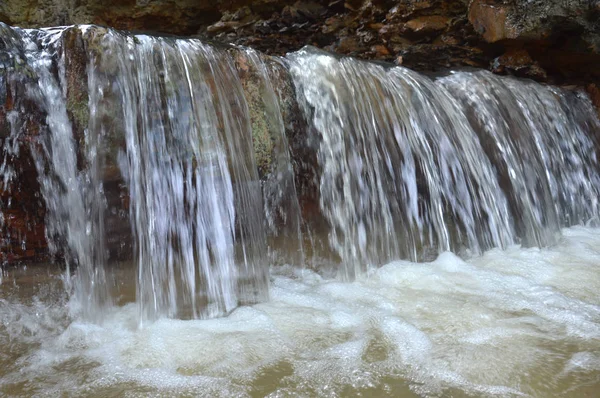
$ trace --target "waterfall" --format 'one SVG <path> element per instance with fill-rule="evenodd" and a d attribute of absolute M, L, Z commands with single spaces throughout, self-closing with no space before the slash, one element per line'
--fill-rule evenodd
<path fill-rule="evenodd" d="M 248 103 L 231 54 L 227 51 L 193 40 L 164 39 L 143 35 L 127 35 L 115 31 L 84 26 L 73 32 L 72 28 L 36 31 L 12 30 L 36 78 L 27 93 L 46 115 L 41 149 L 31 144 L 46 209 L 46 232 L 53 251 L 64 255 L 69 269 L 76 266 L 73 288 L 87 318 L 100 319 L 103 306 L 110 304 L 109 283 L 105 276 L 107 258 L 105 222 L 110 212 L 118 211 L 118 206 L 109 209 L 104 183 L 115 179 L 127 188 L 116 194 L 128 196 L 122 209 L 128 209 L 137 277 L 137 296 L 140 324 L 165 316 L 200 318 L 226 314 L 240 304 L 265 300 L 268 296 L 268 269 L 262 193 L 253 147 L 253 133 Z M 64 52 L 71 33 L 84 42 L 86 62 L 87 121 L 82 137 L 78 137 L 68 116 L 66 63 L 69 55 Z M 289 155 L 282 155 L 283 160 L 277 164 L 287 172 L 280 180 L 289 183 Z M 8 152 L 20 131 L 14 127 L 5 144 Z M 278 101 L 274 88 L 267 86 L 271 107 Z M 256 68 L 265 67 L 247 50 Z M 278 134 L 283 135 L 283 128 L 278 120 Z M 2 178 L 12 178 L 7 168 Z"/>
<path fill-rule="evenodd" d="M 118 112 L 118 117 L 101 128 L 119 130 L 126 141 L 117 160 L 129 190 L 130 212 L 138 274 L 137 297 L 142 320 L 166 316 L 211 317 L 226 314 L 242 302 L 249 303 L 265 299 L 268 291 L 265 234 L 262 223 L 262 196 L 252 144 L 252 132 L 248 107 L 232 58 L 228 53 L 194 40 L 164 39 L 141 35 L 128 36 L 110 30 L 100 40 L 101 51 L 89 69 L 91 92 L 106 100 L 91 106 L 108 107 L 103 112 Z M 122 104 L 122 109 L 114 110 L 113 103 Z"/>
<path fill-rule="evenodd" d="M 134 262 L 139 325 L 164 317 L 205 318 L 225 315 L 240 305 L 269 299 L 269 263 L 304 265 L 305 213 L 309 207 L 298 194 L 298 181 L 311 188 L 318 207 L 316 216 L 328 227 L 328 244 L 336 254 L 339 276 L 349 281 L 372 267 L 397 259 L 423 260 L 449 250 L 466 257 L 515 244 L 543 246 L 555 243 L 562 227 L 586 223 L 597 218 L 600 183 L 596 138 L 600 125 L 589 98 L 582 92 L 471 70 L 455 71 L 433 78 L 402 67 L 342 58 L 308 47 L 282 58 L 268 58 L 250 49 L 208 44 L 196 39 L 164 38 L 88 26 L 25 31 L 0 24 L 0 101 L 0 121 L 0 231 L 4 231 L 0 249 L 18 239 L 8 228 L 13 193 L 20 176 L 13 162 L 25 152 L 31 154 L 45 214 L 45 232 L 51 252 L 66 261 L 68 285 L 85 318 L 101 321 L 103 310 L 113 304 L 114 243 Z M 298 163 L 310 163 L 305 154 L 315 155 L 311 173 L 300 174 Z"/>
<path fill-rule="evenodd" d="M 295 80 L 306 117 L 310 119 L 321 139 L 319 150 L 321 208 L 332 226 L 330 237 L 332 246 L 337 250 L 345 267 L 344 273 L 350 277 L 369 264 L 380 264 L 403 255 L 416 259 L 422 246 L 430 245 L 443 252 L 454 248 L 453 243 L 464 242 L 472 251 L 513 243 L 514 235 L 512 221 L 508 213 L 508 202 L 496 178 L 493 166 L 455 99 L 445 90 L 426 77 L 401 67 L 389 68 L 346 58 L 340 59 L 308 48 L 291 56 L 291 72 Z"/>
<path fill-rule="evenodd" d="M 67 114 L 67 105 L 64 63 L 64 48 L 62 40 L 63 29 L 33 30 L 16 29 L 9 34 L 16 46 L 12 58 L 36 77 L 26 82 L 24 95 L 28 101 L 34 102 L 45 115 L 43 130 L 39 132 L 39 140 L 31 142 L 30 147 L 46 209 L 46 233 L 50 250 L 54 253 L 60 252 L 65 257 L 67 282 L 71 284 L 70 275 L 73 268 L 78 267 L 76 279 L 72 285 L 83 315 L 91 319 L 96 318 L 102 307 L 111 304 L 104 271 L 105 263 L 105 253 L 103 229 L 103 208 L 102 185 L 98 181 L 93 138 L 87 135 L 84 143 L 78 143 L 73 135 L 72 124 Z M 6 151 L 6 145 L 16 140 L 32 126 L 27 125 L 28 109 L 22 108 L 15 111 L 19 114 L 10 118 L 11 132 L 4 145 Z M 90 165 L 82 170 L 77 168 L 80 160 Z"/>
<path fill-rule="evenodd" d="M 437 81 L 461 102 L 463 111 L 486 147 L 486 153 L 496 166 L 498 175 L 510 197 L 511 209 L 520 236 L 526 244 L 542 246 L 552 242 L 559 228 L 585 222 L 597 216 L 599 179 L 595 137 L 600 126 L 590 102 L 584 95 L 511 78 L 501 78 L 487 72 L 461 72 L 443 78 Z"/>
<path fill-rule="evenodd" d="M 428 250 L 479 253 L 487 249 L 515 243 L 542 246 L 553 243 L 561 227 L 585 222 L 597 216 L 600 184 L 593 135 L 599 131 L 599 124 L 589 100 L 582 94 L 483 72 L 460 72 L 435 80 L 402 67 L 390 67 L 331 55 L 309 47 L 288 56 L 300 103 L 318 138 L 320 206 L 331 227 L 330 242 L 342 260 L 342 275 L 350 278 L 370 264 L 381 264 L 398 257 L 421 258 Z"/>

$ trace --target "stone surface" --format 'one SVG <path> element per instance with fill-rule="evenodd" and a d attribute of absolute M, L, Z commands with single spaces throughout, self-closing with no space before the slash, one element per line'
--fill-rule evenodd
<path fill-rule="evenodd" d="M 587 85 L 586 90 L 598 112 L 598 116 L 600 117 L 600 87 L 598 84 L 592 83 L 592 84 Z"/>
<path fill-rule="evenodd" d="M 300 0 L 293 2 L 278 0 L 217 0 L 210 2 L 195 0 L 44 0 L 4 0 L 0 5 L 0 21 L 19 26 L 32 27 L 90 23 L 115 27 L 120 29 L 199 37 L 249 46 L 267 54 L 280 55 L 310 45 L 347 55 L 392 62 L 402 56 L 403 64 L 413 68 L 431 70 L 459 66 L 480 66 L 502 73 L 512 73 L 558 84 L 569 83 L 581 84 L 600 80 L 600 68 L 589 68 L 589 62 L 600 62 L 600 0 L 367 0 Z M 518 67 L 499 67 L 513 52 L 525 50 L 531 62 L 529 66 L 522 64 Z M 432 53 L 430 61 L 426 62 L 425 53 Z"/>
<path fill-rule="evenodd" d="M 7 262 L 16 263 L 23 261 L 37 261 L 46 259 L 47 247 L 44 226 L 45 209 L 43 201 L 39 194 L 39 187 L 36 168 L 30 152 L 39 148 L 39 141 L 45 130 L 45 119 L 42 112 L 33 102 L 28 100 L 26 93 L 27 85 L 35 82 L 33 73 L 23 61 L 24 57 L 21 49 L 15 45 L 16 38 L 11 35 L 11 31 L 0 25 L 0 169 L 5 178 L 0 180 L 0 265 Z M 17 113 L 25 116 L 17 119 Z"/>
<path fill-rule="evenodd" d="M 492 65 L 492 71 L 501 74 L 509 73 L 516 76 L 520 76 L 534 78 L 538 80 L 547 80 L 547 73 L 537 62 L 533 60 L 531 56 L 526 50 L 521 48 L 522 49 L 509 49 L 507 52 L 495 59 Z"/>
<path fill-rule="evenodd" d="M 451 20 L 449 17 L 440 15 L 434 15 L 430 16 L 424 16 L 409 20 L 405 25 L 405 27 L 407 30 L 416 34 L 434 34 L 440 32 L 445 31 L 449 25 Z"/>
<path fill-rule="evenodd" d="M 489 42 L 495 42 L 508 39 L 531 40 L 553 40 L 562 35 L 568 34 L 579 39 L 591 50 L 597 52 L 600 44 L 599 37 L 600 27 L 599 22 L 600 10 L 598 1 L 592 0 L 545 1 L 539 0 L 528 1 L 524 0 L 473 0 L 470 6 L 469 19 L 479 33 Z"/>

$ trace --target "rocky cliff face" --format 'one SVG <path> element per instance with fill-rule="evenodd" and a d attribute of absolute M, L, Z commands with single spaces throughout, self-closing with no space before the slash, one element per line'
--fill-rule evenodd
<path fill-rule="evenodd" d="M 560 84 L 569 82 L 582 83 L 600 79 L 600 69 L 592 65 L 600 65 L 600 0 L 400 0 L 300 0 L 294 3 L 280 0 L 218 0 L 211 2 L 195 0 L 126 0 L 122 1 L 78 0 L 5 0 L 0 6 L 0 21 L 16 26 L 31 27 L 92 23 L 130 30 L 189 36 L 193 35 L 250 46 L 266 53 L 280 55 L 308 44 L 343 54 L 374 60 L 393 61 L 421 71 L 460 66 L 474 66 Z"/>

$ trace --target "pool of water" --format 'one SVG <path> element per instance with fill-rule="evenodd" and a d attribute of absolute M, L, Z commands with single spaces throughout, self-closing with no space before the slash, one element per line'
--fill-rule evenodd
<path fill-rule="evenodd" d="M 324 277 L 315 272 L 284 266 L 271 268 L 271 301 L 236 309 L 227 317 L 208 320 L 161 319 L 142 329 L 138 327 L 133 280 L 125 271 L 115 271 L 117 306 L 107 309 L 102 323 L 84 322 L 78 315 L 79 303 L 68 298 L 60 271 L 56 267 L 32 266 L 4 270 L 0 279 L 0 395 L 15 396 L 137 397 L 142 396 L 336 397 L 340 396 L 449 397 L 600 397 L 600 229 L 577 227 L 564 230 L 560 244 L 546 249 L 512 247 L 505 250 L 495 250 L 465 261 L 451 253 L 444 253 L 431 263 L 392 262 L 348 284 Z"/>

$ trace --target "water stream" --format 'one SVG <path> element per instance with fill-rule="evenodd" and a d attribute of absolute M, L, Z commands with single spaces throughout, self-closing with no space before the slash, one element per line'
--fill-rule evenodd
<path fill-rule="evenodd" d="M 467 69 L 432 78 L 404 68 L 339 57 L 308 47 L 280 59 L 265 57 L 250 49 L 208 44 L 198 40 L 137 35 L 91 26 L 27 30 L 0 25 L 0 144 L 0 250 L 21 241 L 25 253 L 30 244 L 15 222 L 15 202 L 26 172 L 16 161 L 28 153 L 39 189 L 39 209 L 53 263 L 0 267 L 0 396 L 140 396 L 163 395 L 202 396 L 591 396 L 600 389 L 600 233 L 597 228 L 600 182 L 597 154 L 600 121 L 586 93 Z M 310 178 L 298 172 L 307 152 L 315 155 Z M 330 250 L 326 257 L 309 260 L 307 255 L 318 242 Z M 312 196 L 298 190 L 313 186 Z"/>

